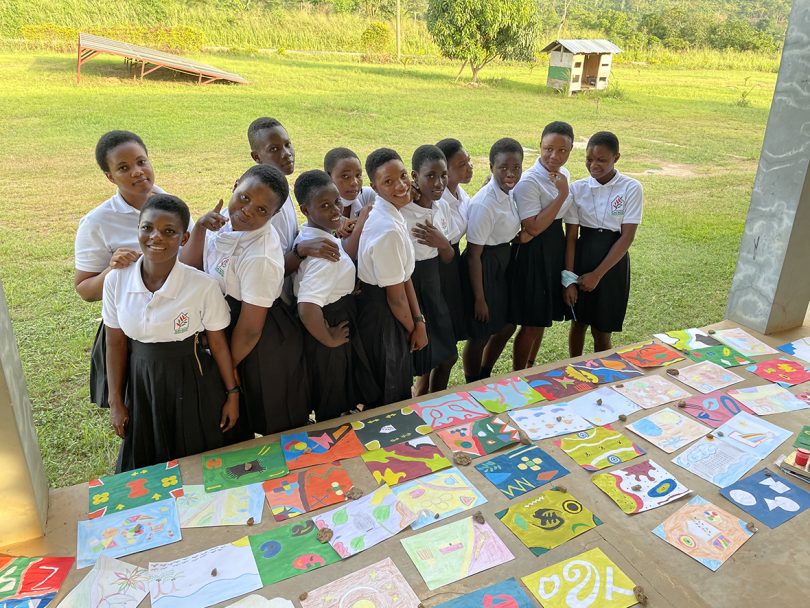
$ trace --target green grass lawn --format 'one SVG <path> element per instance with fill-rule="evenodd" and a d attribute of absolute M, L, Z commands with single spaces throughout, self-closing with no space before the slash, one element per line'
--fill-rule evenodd
<path fill-rule="evenodd" d="M 7 51 L 0 55 L 0 195 L 5 202 L 0 209 L 0 274 L 9 301 L 48 475 L 53 486 L 77 483 L 111 470 L 118 443 L 109 427 L 107 413 L 88 404 L 88 357 L 101 306 L 83 303 L 73 290 L 73 239 L 78 220 L 113 191 L 95 164 L 93 152 L 98 136 L 110 129 L 132 129 L 147 142 L 159 185 L 187 201 L 196 217 L 210 209 L 251 162 L 246 141 L 247 124 L 260 115 L 274 115 L 286 125 L 296 146 L 298 171 L 322 166 L 323 154 L 333 146 L 346 145 L 362 156 L 378 146 L 393 146 L 408 160 L 415 146 L 451 136 L 461 139 L 476 160 L 471 192 L 477 190 L 487 173 L 487 152 L 492 142 L 503 135 L 517 138 L 527 148 L 536 149 L 541 128 L 552 119 L 572 122 L 581 144 L 594 130 L 615 130 L 622 142 L 621 170 L 635 175 L 645 184 L 645 218 L 632 249 L 633 291 L 624 333 L 616 336 L 617 343 L 630 343 L 655 331 L 701 325 L 723 318 L 776 74 L 740 71 L 702 71 L 622 65 L 614 67 L 612 96 L 566 98 L 544 89 L 545 71 L 521 66 L 491 66 L 482 72 L 482 85 L 474 88 L 453 81 L 457 66 L 375 65 L 293 57 L 203 56 L 202 60 L 247 77 L 254 84 L 197 86 L 189 79 L 156 73 L 144 83 L 128 80 L 121 61 L 101 58 L 84 65 L 82 85 L 75 83 L 75 55 Z M 567 326 L 557 325 L 548 332 L 538 363 L 566 357 Z M 573 151 L 568 167 L 575 178 L 585 175 L 582 146 Z M 746 80 L 753 88 L 747 105 L 738 105 Z M 494 372 L 510 370 L 509 349 Z M 464 381 L 457 368 L 452 382 Z"/>

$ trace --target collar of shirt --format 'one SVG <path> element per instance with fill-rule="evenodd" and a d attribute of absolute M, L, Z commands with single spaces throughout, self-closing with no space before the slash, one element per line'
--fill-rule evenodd
<path fill-rule="evenodd" d="M 602 184 L 595 179 L 591 176 L 588 177 L 588 186 L 593 189 L 608 187 L 614 187 L 623 176 L 618 170 L 615 170 L 615 175 L 608 183 Z"/>
<path fill-rule="evenodd" d="M 127 287 L 128 293 L 144 293 L 169 299 L 176 299 L 182 286 L 182 263 L 178 260 L 176 261 L 164 283 L 158 291 L 152 292 L 146 288 L 142 277 L 143 255 L 136 262 L 136 268 L 131 275 L 131 279 Z"/>
<path fill-rule="evenodd" d="M 379 212 L 389 216 L 399 225 L 405 230 L 407 231 L 407 226 L 405 220 L 397 207 L 377 194 L 375 200 L 373 210 L 379 210 Z"/>
<path fill-rule="evenodd" d="M 297 242 L 308 239 L 321 238 L 326 238 L 331 240 L 340 246 L 340 240 L 332 233 L 313 226 L 310 226 L 305 223 L 300 228 L 296 241 Z"/>
<path fill-rule="evenodd" d="M 490 189 L 491 196 L 494 196 L 495 200 L 499 205 L 508 204 L 514 205 L 513 189 L 508 193 L 504 192 L 498 185 L 494 177 L 492 177 L 487 185 Z"/>
<path fill-rule="evenodd" d="M 260 229 L 249 231 L 234 231 L 230 220 L 217 232 L 214 241 L 214 246 L 216 250 L 222 253 L 231 254 L 235 251 L 238 245 L 246 245 L 265 236 L 274 229 L 269 219 Z"/>
<path fill-rule="evenodd" d="M 117 213 L 133 213 L 138 214 L 141 212 L 131 205 L 126 202 L 121 195 L 118 189 L 115 194 L 111 200 L 111 208 Z"/>

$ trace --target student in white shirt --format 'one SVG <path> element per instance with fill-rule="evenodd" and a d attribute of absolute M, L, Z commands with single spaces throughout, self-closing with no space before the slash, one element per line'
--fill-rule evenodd
<path fill-rule="evenodd" d="M 216 279 L 230 307 L 229 336 L 231 351 L 243 392 L 241 422 L 234 434 L 238 439 L 251 438 L 255 432 L 264 435 L 283 431 L 306 424 L 311 410 L 301 327 L 292 310 L 280 299 L 284 278 L 284 257 L 277 232 L 270 221 L 290 194 L 287 181 L 279 170 L 269 165 L 253 165 L 237 180 L 225 215 L 220 213 L 222 202 L 197 222 L 181 258 L 184 262 L 201 269 Z"/>
<path fill-rule="evenodd" d="M 507 269 L 509 263 L 511 243 L 520 229 L 520 223 L 512 192 L 522 174 L 523 149 L 519 142 L 510 138 L 501 138 L 491 147 L 489 156 L 492 179 L 470 200 L 467 231 L 467 247 L 464 254 L 468 267 L 468 291 L 470 299 L 468 314 L 470 339 L 466 343 L 463 355 L 464 372 L 468 382 L 488 377 L 515 328 L 508 320 L 509 311 Z"/>
<path fill-rule="evenodd" d="M 304 327 L 304 345 L 308 367 L 310 388 L 316 421 L 321 421 L 338 417 L 351 411 L 364 409 L 365 404 L 380 401 L 380 390 L 371 374 L 371 367 L 357 331 L 357 310 L 354 296 L 356 273 L 354 262 L 341 248 L 341 259 L 335 264 L 315 258 L 308 258 L 301 263 L 295 277 L 294 287 L 299 317 Z M 342 206 L 337 188 L 328 174 L 318 169 L 301 173 L 294 184 L 295 196 L 307 221 L 302 227 L 297 239 L 316 238 L 329 238 L 341 245 L 334 233 L 340 228 Z"/>
<path fill-rule="evenodd" d="M 236 423 L 239 413 L 238 387 L 234 377 L 232 361 L 224 331 L 230 321 L 227 306 L 215 282 L 204 273 L 178 262 L 178 251 L 188 238 L 189 209 L 179 198 L 163 193 L 150 198 L 141 208 L 138 238 L 142 255 L 136 262 L 109 272 L 104 279 L 102 312 L 106 330 L 106 350 L 111 421 L 116 432 L 123 440 L 117 464 L 118 473 L 222 447 L 225 433 Z M 202 347 L 198 337 L 205 331 L 210 354 Z"/>
<path fill-rule="evenodd" d="M 356 154 L 350 149 L 343 147 L 338 147 L 328 151 L 324 158 L 324 171 L 329 175 L 338 189 L 343 209 L 343 215 L 351 220 L 344 221 L 338 235 L 343 237 L 343 249 L 356 261 L 359 241 L 363 226 L 367 218 L 374 201 L 376 194 L 372 188 L 363 186 L 362 169 L 360 161 Z"/>
<path fill-rule="evenodd" d="M 535 164 L 523 173 L 513 192 L 522 226 L 518 243 L 513 246 L 510 267 L 510 322 L 521 326 L 515 338 L 513 348 L 513 370 L 517 371 L 534 366 L 534 360 L 541 344 L 545 328 L 564 319 L 561 274 L 564 268 L 565 240 L 563 232 L 563 218 L 573 203 L 569 194 L 569 172 L 564 166 L 573 147 L 574 136 L 573 129 L 568 123 L 556 121 L 547 125 L 542 132 L 540 144 L 540 156 Z"/>
<path fill-rule="evenodd" d="M 587 327 L 591 327 L 595 352 L 611 349 L 611 332 L 621 331 L 629 299 L 630 283 L 630 261 L 628 252 L 642 218 L 643 192 L 641 184 L 636 180 L 618 172 L 614 165 L 620 158 L 618 137 L 612 133 L 604 131 L 593 134 L 587 145 L 585 165 L 591 177 L 576 181 L 571 188 L 574 203 L 572 217 L 564 221 L 575 226 L 566 235 L 566 269 L 579 275 L 578 283 L 566 288 L 564 297 L 567 305 L 574 307 L 576 317 L 572 324 L 569 337 L 569 354 L 573 357 L 582 355 Z"/>
<path fill-rule="evenodd" d="M 381 401 L 369 404 L 373 406 L 396 402 L 410 397 L 412 380 L 410 352 L 424 348 L 428 342 L 424 317 L 421 312 L 411 279 L 415 263 L 413 246 L 408 234 L 407 225 L 399 210 L 411 201 L 411 183 L 401 157 L 393 150 L 381 147 L 370 154 L 365 163 L 366 172 L 377 195 L 360 238 L 358 257 L 358 275 L 360 282 L 358 332 L 372 367 L 372 374 L 382 392 Z"/>

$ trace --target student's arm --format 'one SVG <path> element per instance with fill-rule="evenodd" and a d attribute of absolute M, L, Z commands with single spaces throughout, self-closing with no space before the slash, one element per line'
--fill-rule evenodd
<path fill-rule="evenodd" d="M 297 247 L 298 255 L 292 250 L 284 255 L 284 265 L 285 277 L 298 270 L 303 259 L 310 256 L 334 262 L 338 261 L 340 256 L 338 245 L 333 241 L 327 238 L 317 238 L 313 239 L 299 241 Z"/>
<path fill-rule="evenodd" d="M 237 386 L 234 371 L 234 367 L 224 331 L 205 330 L 209 348 L 218 368 L 226 390 L 229 390 Z M 235 424 L 239 416 L 239 392 L 227 393 L 222 410 L 220 425 L 222 432 L 229 431 Z"/>
<path fill-rule="evenodd" d="M 597 287 L 603 276 L 621 260 L 627 252 L 634 239 L 637 229 L 637 224 L 622 224 L 620 237 L 612 246 L 603 260 L 594 271 L 586 273 L 580 276 L 578 282 L 581 289 L 587 292 L 593 291 Z"/>
<path fill-rule="evenodd" d="M 451 244 L 438 228 L 433 225 L 430 219 L 426 219 L 424 224 L 418 222 L 411 232 L 420 244 L 426 245 L 437 249 L 439 254 L 440 260 L 444 263 L 450 263 L 455 255 L 455 252 Z"/>
<path fill-rule="evenodd" d="M 206 231 L 217 231 L 227 223 L 227 218 L 220 214 L 224 201 L 220 199 L 217 205 L 210 211 L 201 217 L 194 225 L 190 233 L 190 237 L 180 252 L 179 260 L 183 263 L 203 271 L 203 255 L 206 236 Z"/>
<path fill-rule="evenodd" d="M 76 291 L 84 301 L 90 302 L 102 300 L 104 280 L 110 270 L 126 268 L 139 259 L 142 252 L 127 248 L 119 248 L 113 253 L 108 266 L 101 273 L 83 271 L 76 269 L 74 273 L 74 286 Z"/>
<path fill-rule="evenodd" d="M 415 323 L 413 319 L 405 286 L 407 281 L 386 287 L 386 296 L 388 305 L 392 313 L 404 328 L 409 335 L 413 332 Z"/>
<path fill-rule="evenodd" d="M 425 320 L 416 321 L 417 318 L 422 316 L 411 278 L 404 283 L 410 312 L 414 321 L 414 325 L 413 329 L 410 333 L 409 340 L 411 351 L 415 351 L 420 350 L 426 347 L 428 343 Z"/>
<path fill-rule="evenodd" d="M 127 338 L 123 331 L 119 328 L 105 327 L 106 343 L 106 370 L 109 396 L 108 398 L 110 410 L 111 423 L 117 435 L 123 439 L 125 432 L 125 428 L 129 420 L 129 410 L 124 401 L 125 377 L 127 366 L 128 347 Z"/>
<path fill-rule="evenodd" d="M 469 252 L 468 259 L 468 270 L 472 289 L 474 297 L 474 316 L 477 321 L 484 323 L 489 322 L 489 312 L 483 289 L 482 266 L 481 257 L 484 245 L 476 245 L 468 242 L 467 248 Z"/>
<path fill-rule="evenodd" d="M 565 224 L 566 239 L 564 261 L 565 269 L 573 273 L 574 271 L 576 244 L 578 236 L 579 228 L 579 224 Z M 563 295 L 563 299 L 566 305 L 573 306 L 576 304 L 578 296 L 578 289 L 577 284 L 573 284 L 564 289 Z"/>
<path fill-rule="evenodd" d="M 298 312 L 302 323 L 309 333 L 317 340 L 326 347 L 333 348 L 341 346 L 349 341 L 349 336 L 348 321 L 344 321 L 333 327 L 329 326 L 324 318 L 322 308 L 316 304 L 309 302 L 298 302 Z"/>
<path fill-rule="evenodd" d="M 352 233 L 342 241 L 344 250 L 355 262 L 357 259 L 357 255 L 359 248 L 359 241 L 365 223 L 372 208 L 372 205 L 366 205 L 360 210 Z"/>
<path fill-rule="evenodd" d="M 243 302 L 237 322 L 231 337 L 231 345 L 230 345 L 233 367 L 238 366 L 253 349 L 260 339 L 264 326 L 268 308 L 254 305 Z"/>
<path fill-rule="evenodd" d="M 534 216 L 526 219 L 521 222 L 523 230 L 528 233 L 531 237 L 535 237 L 545 231 L 554 221 L 569 193 L 568 181 L 564 175 L 560 173 L 549 173 L 549 176 L 558 178 L 554 183 L 558 190 L 558 194 L 548 207 L 547 207 Z"/>

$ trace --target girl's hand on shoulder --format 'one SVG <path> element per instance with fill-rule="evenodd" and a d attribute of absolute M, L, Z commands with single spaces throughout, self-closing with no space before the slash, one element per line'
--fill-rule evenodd
<path fill-rule="evenodd" d="M 239 393 L 229 393 L 227 399 L 222 409 L 222 414 L 220 424 L 220 428 L 223 433 L 228 431 L 234 427 L 239 417 Z"/>
<path fill-rule="evenodd" d="M 594 290 L 598 285 L 601 279 L 600 276 L 593 272 L 589 272 L 579 276 L 578 283 L 581 289 L 586 292 L 590 292 Z"/>
<path fill-rule="evenodd" d="M 303 257 L 307 257 L 311 256 L 317 258 L 328 260 L 334 262 L 338 261 L 340 257 L 340 253 L 338 245 L 332 240 L 327 238 L 317 238 L 301 241 L 298 245 L 298 251 Z"/>
<path fill-rule="evenodd" d="M 110 411 L 111 423 L 116 434 L 119 438 L 124 438 L 125 434 L 125 429 L 129 420 L 129 411 L 123 401 L 111 399 L 109 404 L 110 406 Z"/>
<path fill-rule="evenodd" d="M 578 297 L 578 289 L 577 284 L 573 284 L 566 287 L 563 291 L 563 298 L 564 302 L 567 306 L 572 307 L 576 304 Z"/>
<path fill-rule="evenodd" d="M 362 207 L 360 211 L 359 211 L 356 219 L 363 222 L 367 219 L 373 207 L 373 201 Z"/>
<path fill-rule="evenodd" d="M 426 324 L 423 322 L 415 322 L 414 329 L 411 333 L 409 339 L 411 352 L 417 351 L 425 348 L 428 344 L 428 339 L 426 329 Z"/>
<path fill-rule="evenodd" d="M 128 248 L 118 248 L 113 254 L 110 261 L 109 266 L 112 269 L 119 269 L 126 268 L 139 259 L 141 252 Z"/>
<path fill-rule="evenodd" d="M 330 347 L 335 348 L 341 346 L 349 342 L 350 337 L 349 330 L 349 321 L 341 321 L 338 325 L 329 327 L 328 331 L 331 341 Z"/>
<path fill-rule="evenodd" d="M 210 231 L 217 231 L 227 223 L 227 218 L 220 213 L 223 206 L 223 199 L 220 199 L 217 205 L 210 211 L 201 217 L 196 223 L 196 225 L 200 225 Z"/>
<path fill-rule="evenodd" d="M 411 181 L 411 198 L 412 202 L 417 203 L 421 200 L 422 196 L 421 190 L 419 188 L 416 181 Z"/>
<path fill-rule="evenodd" d="M 357 220 L 355 219 L 343 218 L 341 221 L 341 225 L 336 232 L 336 236 L 342 239 L 348 237 L 353 231 L 355 227 Z"/>
<path fill-rule="evenodd" d="M 418 243 L 438 249 L 450 247 L 449 241 L 439 229 L 431 223 L 430 219 L 426 219 L 424 224 L 419 222 L 412 230 L 413 236 L 417 239 Z"/>
<path fill-rule="evenodd" d="M 483 298 L 480 300 L 476 299 L 474 306 L 474 317 L 476 321 L 483 323 L 487 323 L 489 320 L 489 315 L 488 306 L 485 300 Z"/>

